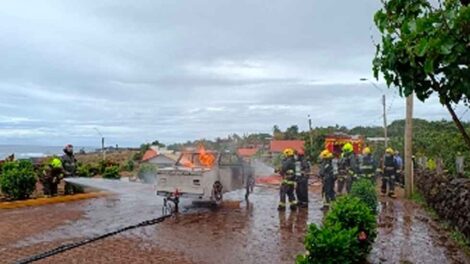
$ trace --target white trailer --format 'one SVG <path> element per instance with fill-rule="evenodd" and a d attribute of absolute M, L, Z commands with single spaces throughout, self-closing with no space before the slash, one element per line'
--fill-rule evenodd
<path fill-rule="evenodd" d="M 242 189 L 246 189 L 245 199 L 248 199 L 249 194 L 253 190 L 254 182 L 251 166 L 240 158 L 237 154 L 230 152 L 223 152 L 219 153 L 213 152 L 191 152 L 181 154 L 175 165 L 172 167 L 158 169 L 156 177 L 156 195 L 164 197 L 164 212 L 169 214 L 168 210 L 177 211 L 180 198 L 188 198 L 194 201 L 199 201 L 210 202 L 214 204 L 219 204 L 223 198 L 223 194 L 232 191 Z"/>

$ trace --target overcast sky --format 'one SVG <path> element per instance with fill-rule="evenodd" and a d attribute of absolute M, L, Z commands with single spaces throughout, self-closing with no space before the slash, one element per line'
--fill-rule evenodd
<path fill-rule="evenodd" d="M 190 1 L 78 0 L 74 1 L 34 0 L 2 1 L 0 10 L 0 144 L 25 144 L 62 145 L 69 142 L 79 145 L 100 145 L 97 129 L 106 137 L 109 144 L 134 145 L 157 139 L 166 143 L 221 136 L 233 133 L 270 132 L 275 123 L 282 128 L 295 124 L 306 130 L 308 114 L 312 116 L 314 126 L 338 125 L 381 125 L 381 92 L 370 84 L 358 81 L 362 77 L 371 78 L 371 62 L 375 50 L 370 35 L 377 35 L 372 22 L 373 13 L 381 6 L 379 0 L 354 0 L 254 1 L 234 0 Z M 416 102 L 415 117 L 431 119 L 448 119 L 448 112 L 433 98 L 426 105 Z M 394 91 L 381 85 L 388 98 L 389 120 L 404 118 L 404 102 Z"/>

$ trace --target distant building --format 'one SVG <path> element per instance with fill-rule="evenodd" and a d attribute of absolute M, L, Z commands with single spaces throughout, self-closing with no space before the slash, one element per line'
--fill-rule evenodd
<path fill-rule="evenodd" d="M 250 158 L 254 156 L 258 151 L 258 148 L 240 148 L 237 150 L 237 154 L 241 157 L 246 158 Z"/>
<path fill-rule="evenodd" d="M 174 165 L 175 164 L 178 157 L 171 151 L 169 151 L 166 149 L 161 149 L 157 147 L 152 146 L 150 149 L 145 152 L 141 162 L 144 163 L 152 164 L 160 168 L 165 167 L 170 167 Z"/>
<path fill-rule="evenodd" d="M 273 154 L 278 154 L 282 153 L 285 149 L 290 148 L 294 149 L 296 152 L 302 155 L 305 153 L 305 141 L 301 140 L 272 140 L 270 144 L 270 153 Z"/>

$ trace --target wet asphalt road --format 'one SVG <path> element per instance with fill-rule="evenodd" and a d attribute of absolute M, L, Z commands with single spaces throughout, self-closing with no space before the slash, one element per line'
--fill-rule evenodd
<path fill-rule="evenodd" d="M 44 260 L 38 263 L 81 263 L 85 260 L 90 263 L 289 263 L 293 263 L 296 255 L 304 251 L 303 240 L 307 223 L 321 223 L 323 212 L 319 209 L 321 205 L 320 186 L 311 187 L 309 210 L 277 212 L 278 189 L 271 187 L 256 187 L 248 203 L 244 201 L 244 191 L 230 193 L 224 197 L 225 201 L 220 208 L 216 209 L 194 206 L 188 201 L 184 201 L 182 213 L 160 224 L 136 229 L 67 252 Z M 162 199 L 154 195 L 153 186 L 136 183 L 129 183 L 113 186 L 101 186 L 112 190 L 115 194 L 100 198 L 70 203 L 0 211 L 0 231 L 3 235 L 0 239 L 0 263 L 10 263 L 24 257 L 48 250 L 61 244 L 102 234 L 161 215 Z M 382 201 L 382 211 L 379 216 L 379 235 L 370 259 L 371 263 L 469 263 L 458 249 L 452 247 L 452 243 L 443 239 L 436 227 L 423 210 L 413 204 L 399 200 L 389 200 L 385 197 Z"/>

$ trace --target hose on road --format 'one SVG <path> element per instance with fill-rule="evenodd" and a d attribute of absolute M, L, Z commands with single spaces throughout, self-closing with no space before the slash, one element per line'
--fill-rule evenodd
<path fill-rule="evenodd" d="M 53 249 L 48 251 L 43 252 L 39 254 L 22 259 L 14 263 L 23 264 L 30 263 L 56 255 L 75 248 L 97 241 L 120 233 L 133 229 L 146 226 L 154 225 L 162 222 L 168 218 L 172 216 L 172 214 L 168 214 L 157 218 L 141 222 L 135 225 L 128 226 L 105 234 L 79 241 L 70 243 L 64 244 Z"/>

